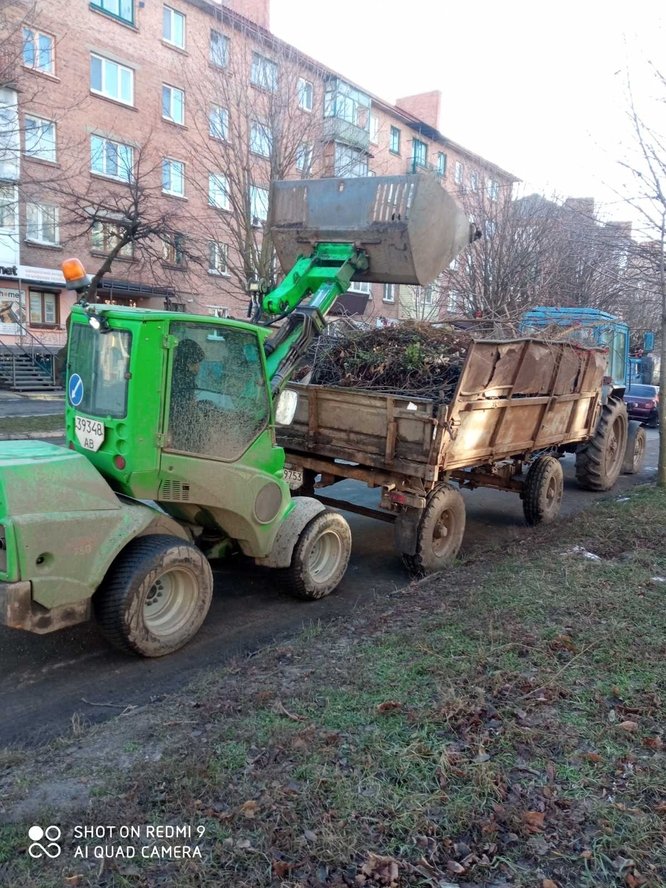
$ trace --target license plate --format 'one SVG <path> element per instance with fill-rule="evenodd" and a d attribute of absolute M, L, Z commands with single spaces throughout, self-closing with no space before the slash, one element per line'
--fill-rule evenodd
<path fill-rule="evenodd" d="M 291 487 L 292 485 L 299 486 L 303 484 L 303 471 L 300 469 L 285 468 L 283 472 L 284 479 Z"/>
<path fill-rule="evenodd" d="M 75 435 L 80 445 L 85 449 L 96 451 L 100 448 L 104 441 L 105 433 L 105 428 L 102 422 L 79 416 L 75 416 Z"/>

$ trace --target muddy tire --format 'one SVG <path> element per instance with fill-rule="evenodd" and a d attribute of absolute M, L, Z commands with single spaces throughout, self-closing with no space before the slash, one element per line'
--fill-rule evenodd
<path fill-rule="evenodd" d="M 416 552 L 412 554 L 403 553 L 403 562 L 410 572 L 416 576 L 423 576 L 443 569 L 453 561 L 461 546 L 465 529 L 465 506 L 463 498 L 459 491 L 447 485 L 442 485 L 431 492 L 418 522 L 416 537 Z"/>
<path fill-rule="evenodd" d="M 629 421 L 628 428 L 627 442 L 622 469 L 623 474 L 634 474 L 638 473 L 642 470 L 646 456 L 647 438 L 644 427 L 638 422 L 634 421 Z"/>
<path fill-rule="evenodd" d="M 346 571 L 350 557 L 352 541 L 350 528 L 344 517 L 336 512 L 326 510 L 316 515 L 305 527 L 301 533 L 292 554 L 291 565 L 284 571 L 283 575 L 288 592 L 299 599 L 316 600 L 329 595 L 340 583 Z"/>
<path fill-rule="evenodd" d="M 576 455 L 576 479 L 580 487 L 594 491 L 605 491 L 611 489 L 618 479 L 624 461 L 627 439 L 628 418 L 624 402 L 611 397 L 603 408 L 594 437 L 586 444 L 578 449 Z"/>
<path fill-rule="evenodd" d="M 213 580 L 211 568 L 203 553 L 193 545 L 169 535 L 154 535 L 135 539 L 120 553 L 94 597 L 94 612 L 101 631 L 108 641 L 119 649 L 146 657 L 160 657 L 171 653 L 186 644 L 199 630 L 208 612 L 212 598 Z"/>
<path fill-rule="evenodd" d="M 552 523 L 558 518 L 563 492 L 563 471 L 559 460 L 550 456 L 541 456 L 532 463 L 528 471 L 521 493 L 524 514 L 526 522 L 529 526 Z"/>

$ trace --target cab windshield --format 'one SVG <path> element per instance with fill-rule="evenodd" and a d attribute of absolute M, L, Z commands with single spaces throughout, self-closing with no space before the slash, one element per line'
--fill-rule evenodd
<path fill-rule="evenodd" d="M 67 378 L 69 403 L 78 410 L 92 416 L 122 418 L 126 417 L 131 341 L 130 331 L 116 330 L 101 334 L 88 325 L 75 324 L 71 326 Z"/>
<path fill-rule="evenodd" d="M 187 322 L 176 322 L 171 325 L 170 331 L 177 341 L 171 362 L 170 401 L 166 449 L 195 454 L 222 460 L 237 460 L 267 425 L 270 417 L 270 405 L 257 335 L 248 331 Z"/>

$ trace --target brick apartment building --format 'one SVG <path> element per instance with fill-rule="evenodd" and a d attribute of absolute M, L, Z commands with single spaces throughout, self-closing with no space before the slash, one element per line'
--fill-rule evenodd
<path fill-rule="evenodd" d="M 272 280 L 277 273 L 264 232 L 270 179 L 285 177 L 383 175 L 433 170 L 448 190 L 483 193 L 491 203 L 509 196 L 515 177 L 443 136 L 439 129 L 440 93 L 405 97 L 392 106 L 269 33 L 269 0 L 65 0 L 56 3 L 14 1 L 2 41 L 0 82 L 0 341 L 54 350 L 65 342 L 65 322 L 74 298 L 64 289 L 59 267 L 64 257 L 78 255 L 91 273 L 98 270 L 130 220 L 135 234 L 114 259 L 98 290 L 99 301 L 244 317 L 246 303 L 245 286 L 252 273 Z M 372 318 L 398 319 L 423 314 L 408 289 L 392 285 L 358 284 L 341 300 L 345 310 Z M 417 294 L 431 318 L 441 312 L 435 290 Z M 24 320 L 21 326 L 4 309 L 11 307 Z"/>

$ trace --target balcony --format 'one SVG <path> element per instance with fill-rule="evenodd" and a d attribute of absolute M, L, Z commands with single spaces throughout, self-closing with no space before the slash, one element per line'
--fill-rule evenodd
<path fill-rule="evenodd" d="M 369 148 L 369 132 L 362 128 L 350 122 L 337 117 L 326 117 L 323 122 L 323 135 L 325 141 L 341 142 L 367 152 Z"/>

